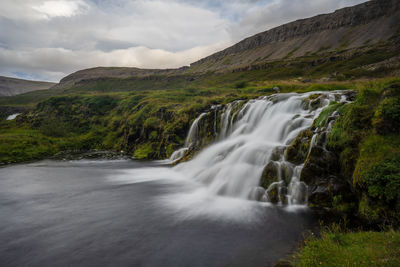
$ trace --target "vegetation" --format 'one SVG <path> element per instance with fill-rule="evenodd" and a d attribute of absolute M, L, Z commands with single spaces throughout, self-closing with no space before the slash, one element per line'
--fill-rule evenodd
<path fill-rule="evenodd" d="M 379 232 L 366 231 L 348 232 L 344 232 L 337 228 L 323 230 L 318 237 L 311 235 L 304 241 L 304 246 L 291 260 L 294 266 L 385 266 L 400 266 L 400 232 L 392 230 Z"/>
<path fill-rule="evenodd" d="M 225 104 L 237 99 L 247 99 L 274 93 L 273 87 L 279 87 L 282 92 L 303 92 L 317 90 L 329 90 L 346 89 L 353 86 L 352 83 L 305 84 L 298 82 L 285 82 L 279 83 L 260 81 L 249 81 L 237 83 L 230 83 L 227 75 L 222 75 L 229 86 L 215 86 L 213 82 L 198 88 L 168 89 L 159 90 L 155 89 L 128 90 L 128 87 L 117 87 L 112 91 L 103 86 L 96 90 L 100 83 L 81 85 L 65 90 L 52 92 L 51 96 L 41 100 L 44 92 L 38 92 L 39 98 L 35 94 L 29 93 L 18 97 L 6 98 L 11 102 L 16 101 L 30 107 L 30 112 L 21 116 L 15 121 L 1 121 L 1 126 L 0 136 L 3 141 L 0 146 L 0 162 L 7 163 L 43 158 L 64 150 L 107 149 L 121 151 L 140 159 L 152 159 L 168 157 L 175 149 L 182 145 L 191 122 L 198 115 L 215 104 Z M 26 140 L 25 145 L 21 147 L 17 140 L 23 141 L 16 133 L 29 133 L 33 133 L 29 135 L 22 134 Z"/>
<path fill-rule="evenodd" d="M 339 154 L 343 176 L 348 178 L 358 195 L 359 203 L 355 210 L 348 210 L 349 213 L 355 213 L 370 223 L 398 222 L 398 212 L 400 201 L 398 193 L 400 188 L 400 135 L 399 120 L 400 82 L 397 78 L 383 83 L 371 83 L 360 89 L 355 102 L 340 107 L 339 111 L 342 115 L 335 124 L 328 141 L 328 148 Z M 340 200 L 336 205 L 340 206 Z"/>

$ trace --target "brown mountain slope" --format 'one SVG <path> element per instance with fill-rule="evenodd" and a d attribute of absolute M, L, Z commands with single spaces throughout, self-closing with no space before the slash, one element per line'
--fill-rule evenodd
<path fill-rule="evenodd" d="M 338 10 L 330 14 L 319 15 L 311 18 L 295 21 L 252 36 L 230 47 L 191 64 L 190 68 L 170 69 L 164 70 L 115 67 L 100 67 L 78 71 L 62 79 L 57 87 L 68 87 L 75 84 L 89 82 L 95 80 L 109 78 L 124 78 L 135 77 L 141 79 L 155 75 L 172 76 L 186 74 L 194 76 L 211 71 L 218 72 L 227 72 L 257 68 L 268 69 L 271 62 L 278 62 L 278 67 L 287 68 L 287 61 L 297 58 L 311 55 L 317 58 L 327 57 L 323 59 L 316 59 L 317 65 L 332 59 L 345 61 L 349 58 L 353 58 L 368 53 L 375 49 L 375 54 L 381 55 L 376 61 L 370 60 L 365 67 L 376 68 L 379 64 L 384 65 L 397 66 L 399 53 L 393 51 L 399 50 L 400 16 L 400 0 L 373 0 L 362 4 Z M 389 50 L 388 57 L 381 54 Z M 364 65 L 356 65 L 361 69 Z M 376 53 L 376 46 L 380 50 Z M 315 62 L 311 62 L 313 67 Z"/>
<path fill-rule="evenodd" d="M 191 71 L 197 71 L 231 69 L 251 65 L 256 63 L 274 60 L 298 57 L 320 52 L 325 52 L 356 48 L 365 45 L 372 45 L 389 39 L 400 30 L 400 1 L 396 0 L 374 0 L 358 5 L 338 10 L 331 14 L 319 15 L 311 18 L 295 21 L 255 35 L 244 40 L 224 50 L 191 64 Z"/>
<path fill-rule="evenodd" d="M 1 76 L 0 77 L 0 96 L 12 96 L 32 91 L 49 89 L 50 88 L 55 85 L 55 83 L 34 81 L 19 79 Z"/>

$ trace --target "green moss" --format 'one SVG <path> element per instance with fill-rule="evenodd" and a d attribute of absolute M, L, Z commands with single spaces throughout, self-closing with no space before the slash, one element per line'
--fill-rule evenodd
<path fill-rule="evenodd" d="M 341 106 L 343 105 L 342 103 L 332 102 L 328 105 L 328 106 L 324 108 L 316 120 L 314 121 L 313 126 L 314 127 L 320 127 L 325 125 L 329 116 Z"/>
<path fill-rule="evenodd" d="M 382 134 L 393 133 L 400 133 L 400 97 L 391 97 L 383 100 L 376 111 L 373 118 L 373 125 L 378 133 Z"/>
<path fill-rule="evenodd" d="M 133 157 L 136 159 L 147 159 L 149 158 L 151 153 L 153 153 L 154 149 L 153 148 L 153 144 L 151 143 L 148 143 L 144 144 L 138 145 L 134 151 L 134 153 Z"/>

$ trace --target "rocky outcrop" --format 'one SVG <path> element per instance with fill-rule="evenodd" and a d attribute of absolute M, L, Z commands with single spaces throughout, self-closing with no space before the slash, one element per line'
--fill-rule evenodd
<path fill-rule="evenodd" d="M 54 83 L 48 82 L 44 82 L 25 80 L 7 77 L 0 76 L 0 96 L 12 96 L 25 93 L 27 92 L 39 90 L 45 90 L 50 88 L 56 84 Z"/>

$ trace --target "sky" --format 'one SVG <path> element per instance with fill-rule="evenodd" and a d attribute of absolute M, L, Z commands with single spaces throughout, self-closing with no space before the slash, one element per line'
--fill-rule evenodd
<path fill-rule="evenodd" d="M 116 66 L 146 68 L 174 68 L 184 66 L 225 48 L 247 37 L 291 21 L 333 11 L 340 8 L 364 2 L 367 0 L 152 0 L 0 0 L 0 75 L 25 79 L 51 81 L 57 82 L 63 77 L 78 70 L 98 66 Z"/>

